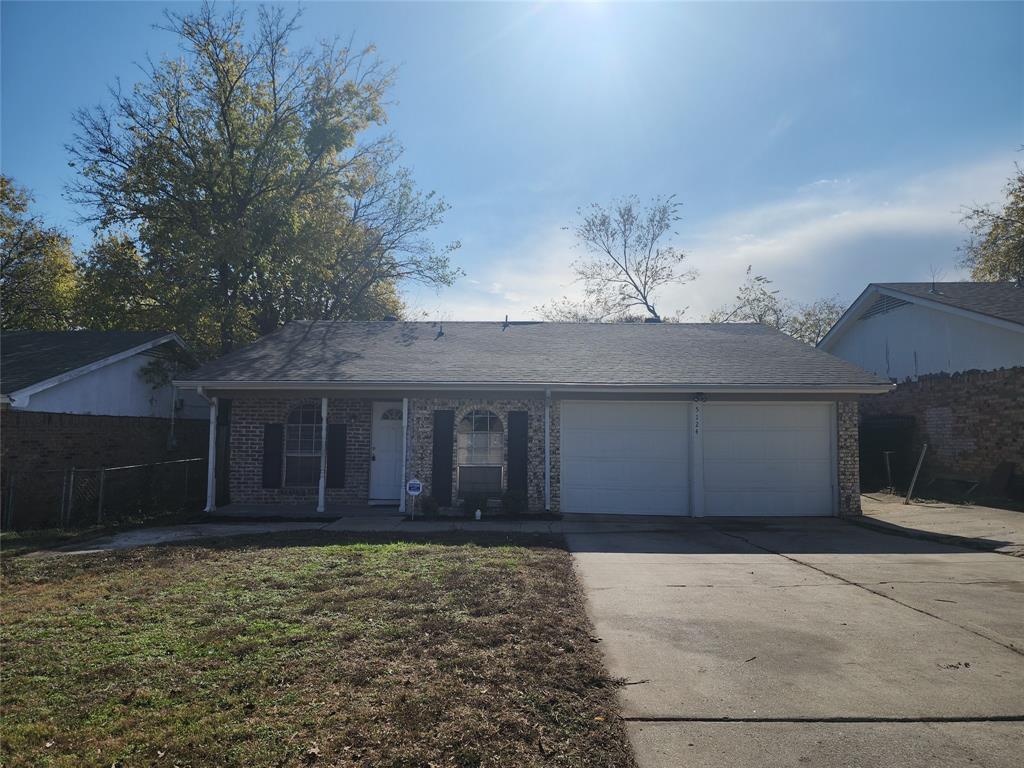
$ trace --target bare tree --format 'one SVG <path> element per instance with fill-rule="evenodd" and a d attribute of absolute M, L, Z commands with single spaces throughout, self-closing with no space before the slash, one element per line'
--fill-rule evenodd
<path fill-rule="evenodd" d="M 708 322 L 740 322 L 759 323 L 779 330 L 799 340 L 812 345 L 817 344 L 845 311 L 845 307 L 836 296 L 798 305 L 783 297 L 779 290 L 772 287 L 773 281 L 763 275 L 753 274 L 751 265 L 747 267 L 745 280 L 738 290 L 735 303 L 711 312 L 708 317 Z"/>
<path fill-rule="evenodd" d="M 697 277 L 696 270 L 683 268 L 687 254 L 665 240 L 676 234 L 673 230 L 681 205 L 672 195 L 666 198 L 656 197 L 645 207 L 636 196 L 630 196 L 606 206 L 597 203 L 578 211 L 579 221 L 569 228 L 588 255 L 574 262 L 573 268 L 584 289 L 584 299 L 576 301 L 566 298 L 537 307 L 536 311 L 545 319 L 583 321 L 621 321 L 643 317 L 661 320 L 655 304 L 655 292 L 668 285 L 688 283 Z"/>

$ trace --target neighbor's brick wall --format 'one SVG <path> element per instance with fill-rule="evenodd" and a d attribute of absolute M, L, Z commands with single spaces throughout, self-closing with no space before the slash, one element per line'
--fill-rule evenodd
<path fill-rule="evenodd" d="M 266 489 L 262 487 L 263 425 L 270 423 L 284 424 L 291 409 L 306 403 L 315 403 L 319 412 L 320 398 L 261 397 L 257 398 L 236 398 L 232 402 L 230 486 L 232 503 L 317 503 L 318 487 Z M 370 435 L 372 416 L 372 401 L 368 399 L 345 399 L 331 398 L 328 402 L 328 424 L 347 424 L 345 488 L 328 488 L 326 494 L 327 503 L 364 504 L 369 499 Z M 285 458 L 282 451 L 282 478 Z"/>
<path fill-rule="evenodd" d="M 858 403 L 854 401 L 838 401 L 836 405 L 837 409 L 837 462 L 839 497 L 839 515 L 844 516 L 861 515 L 860 492 L 859 448 L 859 426 Z"/>
<path fill-rule="evenodd" d="M 175 446 L 170 447 L 171 421 L 163 418 L 102 416 L 12 410 L 5 404 L 0 409 L 0 508 L 5 525 L 12 522 L 19 529 L 57 525 L 64 505 L 62 499 L 65 471 L 71 468 L 86 469 L 143 464 L 190 458 L 206 458 L 209 422 L 194 420 L 176 420 L 174 424 Z M 80 474 L 79 490 L 86 483 L 97 483 L 98 472 Z M 12 500 L 13 515 L 7 507 Z"/>
<path fill-rule="evenodd" d="M 174 426 L 177 446 L 170 448 L 171 420 L 162 418 L 82 415 L 12 410 L 5 406 L 0 413 L 0 460 L 4 473 L 66 469 L 71 467 L 98 468 L 207 456 L 208 422 L 197 420 L 176 420 Z"/>
<path fill-rule="evenodd" d="M 929 445 L 922 471 L 924 475 L 956 475 L 986 481 L 1001 462 L 1015 462 L 1017 474 L 1024 473 L 1024 366 L 993 371 L 976 371 L 953 374 L 934 374 L 920 377 L 917 381 L 900 383 L 893 392 L 878 396 L 862 397 L 860 404 L 861 419 L 882 415 L 913 416 L 915 420 L 914 449 L 916 458 L 924 441 Z"/>
<path fill-rule="evenodd" d="M 508 412 L 525 410 L 528 414 L 528 506 L 531 511 L 544 511 L 544 397 L 521 399 L 487 399 L 467 398 L 451 399 L 429 398 L 412 398 L 409 402 L 409 424 L 407 452 L 407 477 L 415 477 L 423 481 L 425 494 L 431 493 L 433 454 L 433 413 L 437 410 L 454 410 L 456 433 L 459 422 L 469 412 L 476 409 L 493 411 L 502 422 L 505 433 L 503 460 L 503 480 L 507 488 L 508 455 L 507 446 Z M 552 403 L 551 453 L 552 471 L 552 510 L 557 510 L 557 477 L 558 456 L 557 407 Z M 451 444 L 453 472 L 452 480 L 453 500 L 458 498 L 458 469 L 455 438 Z"/>

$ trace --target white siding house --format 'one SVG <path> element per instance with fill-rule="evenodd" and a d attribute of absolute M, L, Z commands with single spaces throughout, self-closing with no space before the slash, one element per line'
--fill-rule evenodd
<path fill-rule="evenodd" d="M 193 392 L 178 392 L 169 381 L 161 384 L 147 379 L 145 371 L 155 361 L 185 348 L 180 338 L 172 333 L 67 331 L 63 332 L 12 332 L 3 334 L 3 369 L 0 375 L 3 381 L 3 400 L 11 410 L 19 411 L 84 415 L 168 418 L 205 418 L 207 404 Z"/>
<path fill-rule="evenodd" d="M 899 382 L 937 373 L 956 373 L 973 370 L 985 371 L 1024 366 L 1024 289 L 1011 284 L 993 283 L 912 283 L 908 284 L 871 284 L 818 345 L 821 349 L 886 378 Z"/>

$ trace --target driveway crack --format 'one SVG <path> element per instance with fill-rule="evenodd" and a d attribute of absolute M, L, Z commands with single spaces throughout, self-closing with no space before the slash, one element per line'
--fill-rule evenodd
<path fill-rule="evenodd" d="M 714 528 L 718 533 L 743 542 L 749 546 L 767 553 L 773 554 L 849 585 L 890 601 L 921 614 L 958 628 L 998 645 L 1019 655 L 1024 656 L 1024 650 L 1016 646 L 1011 642 L 978 630 L 978 629 L 955 622 L 923 609 L 900 600 L 893 596 L 860 583 L 856 582 L 817 566 L 781 552 L 757 543 L 741 535 Z"/>

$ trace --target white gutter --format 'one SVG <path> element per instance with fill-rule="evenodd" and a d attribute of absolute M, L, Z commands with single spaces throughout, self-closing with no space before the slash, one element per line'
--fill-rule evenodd
<path fill-rule="evenodd" d="M 640 384 L 545 383 L 529 382 L 417 382 L 373 381 L 351 382 L 323 381 L 267 381 L 253 382 L 231 381 L 192 381 L 174 380 L 173 385 L 185 389 L 208 389 L 243 391 L 288 390 L 317 390 L 340 391 L 362 390 L 389 391 L 525 391 L 564 393 L 585 392 L 615 394 L 629 393 L 652 394 L 686 394 L 709 393 L 734 394 L 869 394 L 889 392 L 895 386 L 890 383 L 834 385 L 771 385 L 767 384 L 733 385 L 695 384 L 690 385 Z"/>

